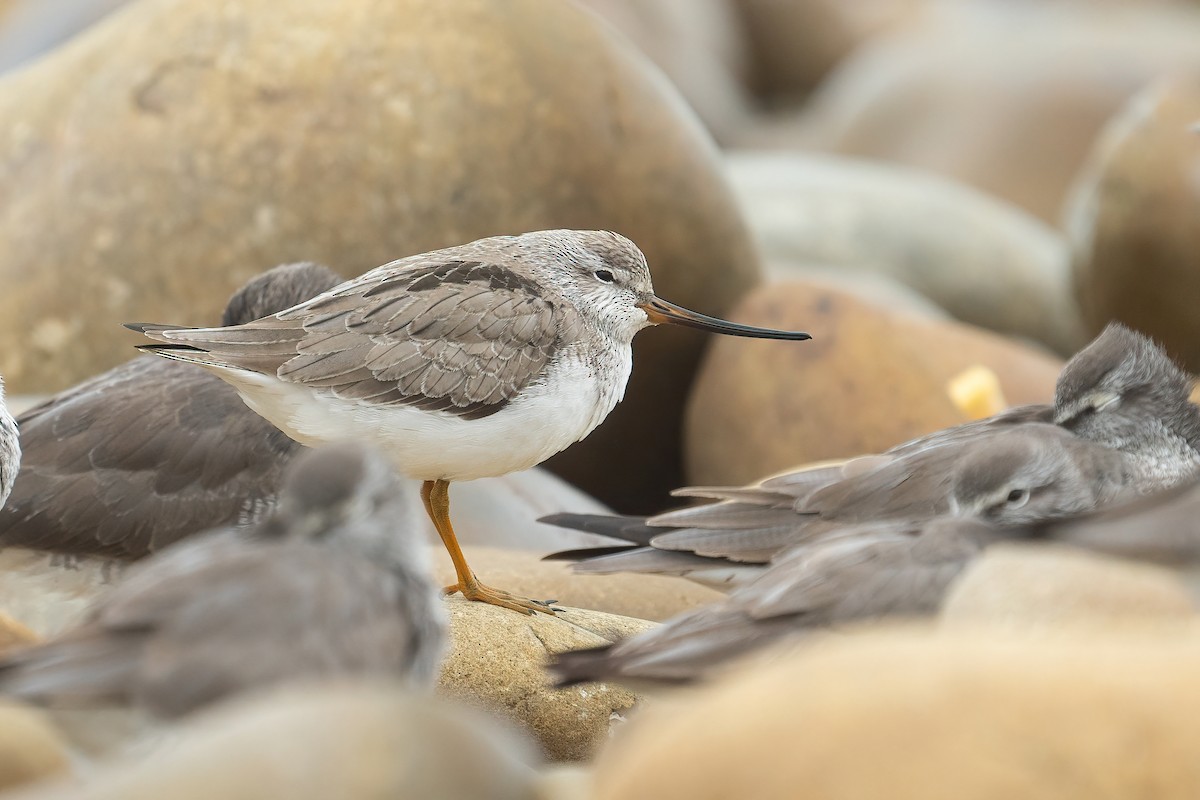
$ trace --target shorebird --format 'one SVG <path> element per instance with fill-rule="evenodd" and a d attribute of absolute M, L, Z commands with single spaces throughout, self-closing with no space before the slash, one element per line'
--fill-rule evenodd
<path fill-rule="evenodd" d="M 626 571 L 680 575 L 722 590 L 756 579 L 767 561 L 787 546 L 818 537 L 827 526 L 887 519 L 944 514 L 949 500 L 947 491 L 959 457 L 976 450 L 987 453 L 1001 437 L 1032 431 L 1052 447 L 1095 452 L 1097 475 L 1119 469 L 1122 491 L 1152 492 L 1195 479 L 1200 463 L 1200 410 L 1189 401 L 1190 378 L 1146 337 L 1114 323 L 1066 364 L 1057 383 L 1054 404 L 1015 407 L 993 417 L 935 432 L 901 444 L 881 455 L 867 456 L 832 465 L 783 473 L 744 487 L 691 487 L 677 491 L 676 496 L 706 498 L 718 502 L 644 518 L 562 514 L 542 518 L 543 522 L 624 539 L 631 545 L 563 552 L 550 557 L 576 561 L 576 571 L 599 574 Z M 1113 500 L 1109 497 L 1097 497 L 1097 505 Z M 1105 463 L 1119 457 L 1119 468 Z"/>
<path fill-rule="evenodd" d="M 86 553 L 130 559 L 143 557 L 187 536 L 224 525 L 253 525 L 272 508 L 285 466 L 302 448 L 249 409 L 226 383 L 198 367 L 142 355 L 59 394 L 20 415 L 17 420 L 25 453 L 24 465 L 6 505 L 0 511 L 0 545 L 70 553 Z M 281 265 L 256 276 L 231 297 L 222 316 L 222 325 L 238 325 L 288 308 L 336 285 L 341 279 L 328 268 L 310 263 Z M 4 450 L 3 419 L 0 415 L 0 450 Z M 0 486 L 6 485 L 4 469 L 0 466 Z"/>
<path fill-rule="evenodd" d="M 4 398 L 4 387 L 2 378 L 0 378 L 0 509 L 4 506 L 12 490 L 19 472 L 22 455 L 17 425 L 7 408 Z"/>
<path fill-rule="evenodd" d="M 423 481 L 423 502 L 454 563 L 458 581 L 446 591 L 519 611 L 553 613 L 550 604 L 519 597 L 480 583 L 464 559 L 449 518 L 449 483 L 495 476 L 531 467 L 589 434 L 621 400 L 632 367 L 631 340 L 640 329 L 658 323 L 679 324 L 730 335 L 793 340 L 809 339 L 809 334 L 751 327 L 704 316 L 655 297 L 645 257 L 631 241 L 612 232 L 557 230 L 485 239 L 392 262 L 338 286 L 317 298 L 255 322 L 227 328 L 186 329 L 164 325 L 129 325 L 159 343 L 141 349 L 205 367 L 233 385 L 251 408 L 302 444 L 361 438 L 379 444 L 405 475 Z"/>
<path fill-rule="evenodd" d="M 562 654 L 553 668 L 563 684 L 592 680 L 686 681 L 698 678 L 725 660 L 794 634 L 850 622 L 889 616 L 918 616 L 936 613 L 953 581 L 984 548 L 997 541 L 1038 538 L 1031 523 L 1093 511 L 1099 502 L 1116 502 L 1126 495 L 1120 478 L 1096 470 L 1120 464 L 1105 458 L 1092 460 L 1097 453 L 1122 455 L 1085 441 L 1074 454 L 1049 444 L 1045 435 L 1025 430 L 990 437 L 993 441 L 966 454 L 953 475 L 946 512 L 929 518 L 876 519 L 827 528 L 820 538 L 779 551 L 768 567 L 723 601 L 686 612 L 656 628 L 607 647 Z"/>
<path fill-rule="evenodd" d="M 444 650 L 444 612 L 429 570 L 427 550 L 411 523 L 415 513 L 388 461 L 366 447 L 342 443 L 303 455 L 290 466 L 275 513 L 254 529 L 218 530 L 183 541 L 132 566 L 123 581 L 97 603 L 86 623 L 56 639 L 0 658 L 0 692 L 58 707 L 101 705 L 132 707 L 160 718 L 175 718 L 236 693 L 302 678 L 327 678 L 347 675 L 401 678 L 420 688 L 430 688 Z"/>

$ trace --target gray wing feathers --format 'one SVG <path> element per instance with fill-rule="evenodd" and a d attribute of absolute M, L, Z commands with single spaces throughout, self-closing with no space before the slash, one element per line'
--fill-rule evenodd
<path fill-rule="evenodd" d="M 189 354 L 197 362 L 263 372 L 294 383 L 329 389 L 333 394 L 374 404 L 403 403 L 475 418 L 496 412 L 541 374 L 560 345 L 577 335 L 577 321 L 570 307 L 554 305 L 539 293 L 535 283 L 496 264 L 454 261 L 377 270 L 314 300 L 268 318 L 233 328 L 146 332 L 157 341 L 193 346 L 205 352 Z"/>

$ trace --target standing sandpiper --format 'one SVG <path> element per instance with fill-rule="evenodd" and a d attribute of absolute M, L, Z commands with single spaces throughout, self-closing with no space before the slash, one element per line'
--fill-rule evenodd
<path fill-rule="evenodd" d="M 558 230 L 490 238 L 410 257 L 376 268 L 305 303 L 253 322 L 228 328 L 184 329 L 163 325 L 129 325 L 159 343 L 141 349 L 206 367 L 234 386 L 250 407 L 299 442 L 307 444 L 362 438 L 384 449 L 405 475 L 423 481 L 424 504 L 454 563 L 458 581 L 446 591 L 519 611 L 553 613 L 548 604 L 523 598 L 481 584 L 465 561 L 449 519 L 448 483 L 501 475 L 531 467 L 589 434 L 621 400 L 632 366 L 631 340 L 638 331 L 651 324 L 674 323 L 731 335 L 792 340 L 809 339 L 810 335 L 738 325 L 683 309 L 655 296 L 645 257 L 630 240 L 611 232 Z"/>

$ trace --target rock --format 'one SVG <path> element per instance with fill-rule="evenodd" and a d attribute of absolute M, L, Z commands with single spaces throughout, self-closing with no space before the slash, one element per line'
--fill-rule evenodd
<path fill-rule="evenodd" d="M 1160 81 L 1141 92 L 1104 128 L 1075 187 L 1067 216 L 1074 261 L 1075 289 L 1089 327 L 1098 332 L 1110 319 L 1118 319 L 1160 340 L 1175 357 L 1183 360 L 1192 371 L 1200 370 L 1200 320 L 1194 311 L 1200 300 L 1200 228 L 1194 223 L 1200 214 L 1200 185 L 1195 177 L 1200 169 L 1200 136 L 1190 128 L 1200 117 L 1200 79 L 1179 77 Z"/>
<path fill-rule="evenodd" d="M 126 4 L 129 0 L 0 0 L 0 73 L 19 66 L 48 51 L 85 29 L 116 9 Z"/>
<path fill-rule="evenodd" d="M 734 0 L 733 5 L 739 12 L 753 59 L 752 86 L 758 94 L 775 103 L 795 101 L 807 94 L 844 57 L 863 42 L 882 31 L 905 23 L 925 4 L 919 0 L 904 0 L 900 2 L 841 2 L 837 0 Z"/>
<path fill-rule="evenodd" d="M 1122 8 L 1105 7 L 1103 13 L 1092 12 L 1089 4 L 943 3 L 922 17 L 922 23 L 866 42 L 838 67 L 812 99 L 811 112 L 821 146 L 837 153 L 899 162 L 947 175 L 1014 203 L 1053 224 L 1059 220 L 1064 196 L 1100 127 L 1137 89 L 1164 72 L 1200 67 L 1200 54 L 1193 45 L 1200 34 L 1200 10 L 1186 7 Z"/>
<path fill-rule="evenodd" d="M 35 782 L 67 771 L 69 767 L 67 750 L 60 736 L 38 711 L 4 701 L 0 706 L 0 792 L 5 792 L 21 785 Z"/>
<path fill-rule="evenodd" d="M 524 725 L 539 742 L 546 756 L 554 760 L 579 760 L 587 758 L 609 735 L 610 726 L 632 707 L 637 697 L 628 690 L 609 684 L 589 684 L 561 690 L 552 689 L 542 668 L 548 655 L 566 650 L 595 646 L 643 631 L 653 624 L 642 620 L 570 608 L 555 618 L 541 614 L 530 616 L 454 597 L 448 599 L 452 645 L 439 683 L 442 694 L 470 703 Z"/>
<path fill-rule="evenodd" d="M 554 227 L 609 228 L 627 235 L 644 248 L 662 296 L 707 313 L 721 314 L 758 279 L 754 251 L 709 139 L 659 73 L 623 39 L 576 4 L 546 0 L 422 0 L 270 3 L 146 0 L 129 8 L 33 65 L 0 79 L 0 240 L 6 243 L 0 278 L 0 370 L 14 392 L 50 392 L 128 358 L 133 340 L 118 324 L 133 319 L 198 325 L 215 318 L 232 289 L 266 266 L 293 260 L 321 260 L 351 276 L 396 258 L 485 236 Z M 642 335 L 626 400 L 598 432 L 553 461 L 557 473 L 624 511 L 655 507 L 682 478 L 678 420 L 705 338 L 696 332 L 662 330 Z"/>
<path fill-rule="evenodd" d="M 38 637 L 26 626 L 3 611 L 0 611 L 0 655 L 9 650 L 33 644 L 38 641 Z"/>
<path fill-rule="evenodd" d="M 525 800 L 533 796 L 535 778 L 533 750 L 517 733 L 482 715 L 432 698 L 410 695 L 388 685 L 301 686 L 235 701 L 187 722 L 169 744 L 149 757 L 130 757 L 94 771 L 85 782 L 66 781 L 18 795 L 27 800 L 147 800 L 170 797 L 174 800 L 257 800 L 264 797 L 285 797 L 291 800 L 401 798 Z"/>
<path fill-rule="evenodd" d="M 957 318 L 988 329 L 1034 339 L 1067 356 L 1087 342 L 1071 290 L 1069 256 L 1065 242 L 1057 232 L 1022 211 L 965 186 L 916 170 L 824 155 L 743 152 L 727 156 L 726 163 L 736 193 L 761 251 L 769 263 L 811 264 L 886 275 L 922 293 Z"/>
<path fill-rule="evenodd" d="M 579 0 L 615 26 L 660 68 L 719 142 L 729 142 L 749 121 L 754 114 L 746 88 L 749 57 L 736 10 L 725 0 Z"/>
<path fill-rule="evenodd" d="M 596 800 L 752 797 L 761 800 L 792 798 L 1022 798 L 1026 800 L 1152 796 L 1160 800 L 1185 800 L 1200 792 L 1200 635 L 1118 635 L 1038 641 L 981 635 L 948 637 L 919 631 L 866 634 L 827 640 L 812 649 L 747 668 L 701 691 L 646 708 L 596 764 Z"/>
<path fill-rule="evenodd" d="M 540 561 L 540 554 L 485 547 L 465 547 L 464 551 L 469 563 L 484 582 L 527 597 L 557 600 L 562 605 L 647 620 L 661 621 L 691 608 L 723 599 L 724 594 L 685 579 L 666 576 L 629 574 L 597 575 L 578 575 L 572 572 L 568 563 L 560 561 Z M 448 585 L 456 581 L 452 566 L 445 555 L 434 553 L 438 582 Z"/>
<path fill-rule="evenodd" d="M 962 574 L 944 601 L 941 618 L 945 625 L 957 628 L 987 626 L 1019 631 L 1053 631 L 1065 625 L 1088 626 L 1107 631 L 1118 625 L 1193 619 L 1196 612 L 1187 589 L 1170 570 L 1063 547 L 1041 547 L 1002 545 L 991 548 Z"/>
<path fill-rule="evenodd" d="M 965 421 L 948 394 L 947 383 L 969 366 L 984 365 L 997 374 L 1003 395 L 1014 405 L 1050 401 L 1061 362 L 991 333 L 964 325 L 889 313 L 845 293 L 818 286 L 789 281 L 756 291 L 734 310 L 733 318 L 745 323 L 812 331 L 813 340 L 791 348 L 760 341 L 744 343 L 735 350 L 719 340 L 710 349 L 694 386 L 685 421 L 689 483 L 704 485 L 742 484 L 797 464 L 882 451 L 909 438 Z"/>

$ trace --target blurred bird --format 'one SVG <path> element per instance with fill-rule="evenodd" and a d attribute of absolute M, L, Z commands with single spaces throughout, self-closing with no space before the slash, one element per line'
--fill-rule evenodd
<path fill-rule="evenodd" d="M 986 546 L 1000 540 L 1037 538 L 1029 522 L 1081 513 L 1128 495 L 1120 476 L 1103 472 L 1106 466 L 1119 467 L 1120 454 L 1077 439 L 1080 448 L 1062 447 L 1041 432 L 1018 430 L 970 450 L 959 462 L 948 496 L 947 513 L 925 519 L 877 519 L 830 527 L 820 539 L 783 550 L 752 581 L 732 592 L 726 600 L 686 612 L 644 633 L 606 647 L 561 654 L 552 669 L 563 684 L 592 680 L 685 681 L 696 679 L 726 660 L 791 635 L 823 627 L 887 616 L 920 616 L 936 612 L 953 581 Z M 1098 454 L 1111 453 L 1116 461 Z"/>
<path fill-rule="evenodd" d="M 16 480 L 19 471 L 22 456 L 17 424 L 6 407 L 3 381 L 0 377 L 0 508 L 4 507 Z"/>
<path fill-rule="evenodd" d="M 8 504 L 0 512 L 0 545 L 73 553 L 88 553 L 129 559 L 142 557 L 186 536 L 220 526 L 254 524 L 272 508 L 284 467 L 302 448 L 249 409 L 226 383 L 198 367 L 141 356 L 58 394 L 21 415 L 17 420 L 25 450 L 24 465 Z M 341 279 L 329 269 L 309 262 L 279 266 L 251 279 L 229 299 L 221 325 L 238 325 L 274 313 L 310 298 L 337 284 Z M 6 484 L 0 469 L 0 487 Z"/>
<path fill-rule="evenodd" d="M 50 642 L 7 654 L 0 662 L 0 693 L 57 706 L 88 705 L 132 706 L 160 718 L 175 718 L 234 694 L 295 679 L 346 676 L 400 677 L 428 689 L 444 650 L 443 610 L 428 569 L 428 553 L 410 523 L 413 514 L 399 481 L 384 458 L 363 446 L 339 445 L 304 454 L 289 467 L 275 513 L 254 529 L 213 531 L 184 541 L 131 567 L 125 579 L 97 603 L 84 625 Z"/>
<path fill-rule="evenodd" d="M 755 328 L 719 320 L 680 308 L 655 296 L 644 255 L 632 242 L 612 232 L 559 230 L 489 238 L 396 261 L 345 283 L 315 299 L 256 322 L 221 329 L 183 329 L 161 325 L 130 325 L 161 344 L 142 347 L 161 356 L 199 364 L 233 385 L 250 407 L 302 444 L 365 438 L 384 448 L 405 475 L 423 481 L 424 504 L 454 563 L 458 581 L 446 591 L 522 612 L 554 613 L 548 603 L 518 597 L 479 582 L 462 554 L 449 518 L 449 482 L 500 475 L 531 467 L 592 432 L 621 399 L 632 367 L 631 338 L 651 324 L 674 323 L 731 335 L 800 340 L 809 334 Z"/>
<path fill-rule="evenodd" d="M 818 538 L 831 526 L 889 519 L 913 520 L 941 515 L 948 510 L 950 483 L 964 453 L 992 453 L 997 443 L 1017 433 L 1041 437 L 1051 449 L 1062 449 L 1066 462 L 1097 479 L 1097 506 L 1117 499 L 1110 485 L 1114 479 L 1122 491 L 1155 491 L 1192 478 L 1200 466 L 1200 409 L 1189 402 L 1190 380 L 1151 340 L 1115 322 L 1067 363 L 1058 380 L 1054 405 L 1030 405 L 919 437 L 882 454 L 777 475 L 745 487 L 693 487 L 677 491 L 676 496 L 704 498 L 719 501 L 646 518 L 559 514 L 542 518 L 542 522 L 625 539 L 630 545 L 563 552 L 548 558 L 576 561 L 575 570 L 582 573 L 643 572 L 682 576 L 722 590 L 757 578 L 764 564 L 785 547 Z M 1025 512 L 1032 522 L 1036 503 Z"/>

